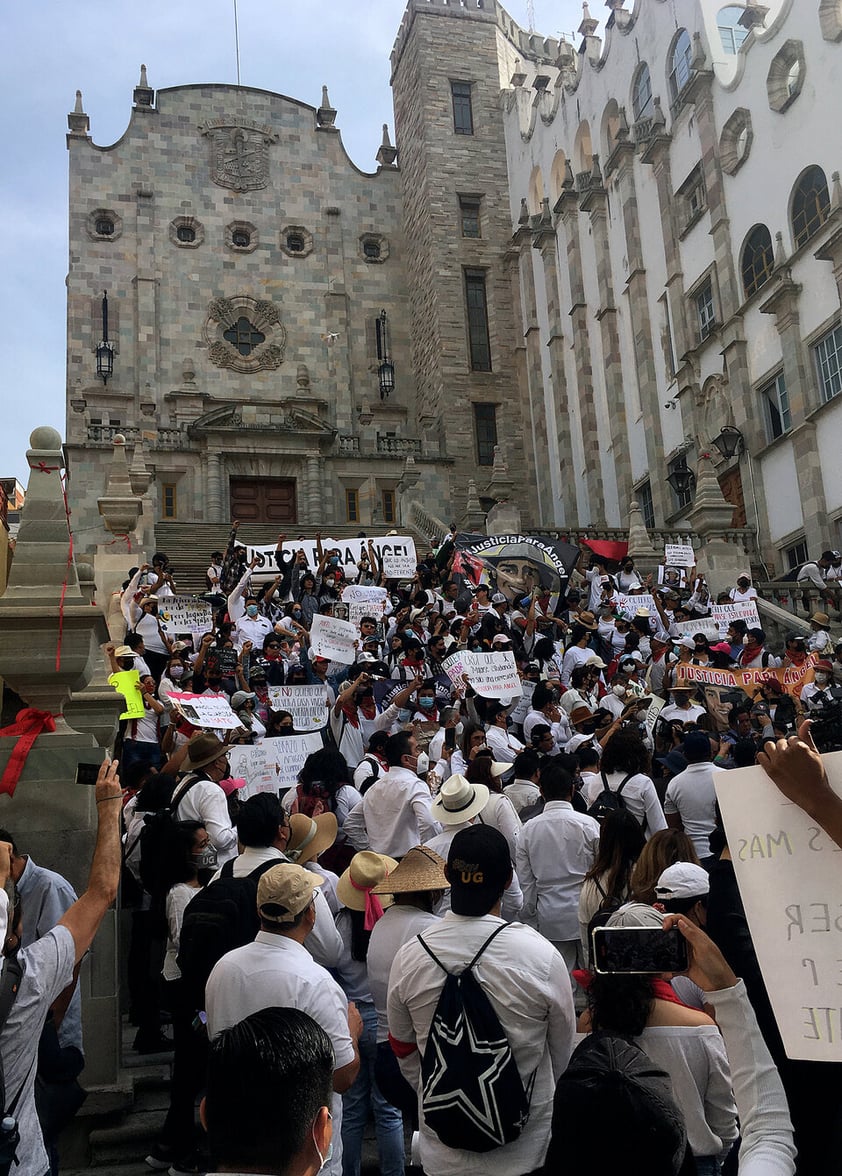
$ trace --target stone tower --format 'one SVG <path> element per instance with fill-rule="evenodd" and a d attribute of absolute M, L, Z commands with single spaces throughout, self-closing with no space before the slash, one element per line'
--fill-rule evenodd
<path fill-rule="evenodd" d="M 411 282 L 411 342 L 420 424 L 428 433 L 444 435 L 451 466 L 451 515 L 460 519 L 466 508 L 468 479 L 473 477 L 486 510 L 495 496 L 490 483 L 496 444 L 502 445 L 524 522 L 536 522 L 531 430 L 524 408 L 525 360 L 523 332 L 515 330 L 519 318 L 517 269 L 507 255 L 512 237 L 505 141 L 500 104 L 500 88 L 507 87 L 523 56 L 530 55 L 530 40 L 495 0 L 477 0 L 469 6 L 437 0 L 409 0 L 391 57 L 396 132 L 403 186 L 406 250 Z"/>

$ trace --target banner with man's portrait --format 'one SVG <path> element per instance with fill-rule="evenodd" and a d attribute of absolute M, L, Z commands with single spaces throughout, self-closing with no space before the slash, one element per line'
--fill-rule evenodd
<path fill-rule="evenodd" d="M 555 614 L 562 609 L 570 575 L 579 557 L 579 548 L 563 541 L 521 534 L 487 536 L 460 532 L 455 538 L 456 555 L 453 566 L 454 576 L 462 576 L 465 581 L 475 587 L 480 583 L 488 584 L 491 593 L 501 592 L 515 609 L 527 609 L 534 590 L 548 592 L 550 597 L 548 612 Z"/>

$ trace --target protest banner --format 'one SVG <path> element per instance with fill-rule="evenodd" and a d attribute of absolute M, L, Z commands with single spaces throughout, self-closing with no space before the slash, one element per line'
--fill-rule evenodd
<path fill-rule="evenodd" d="M 113 672 L 108 679 L 108 683 L 119 693 L 123 696 L 126 708 L 119 718 L 124 719 L 135 719 L 144 717 L 145 711 L 143 700 L 143 694 L 139 687 L 140 677 L 138 670 Z"/>
<path fill-rule="evenodd" d="M 644 722 L 647 734 L 651 740 L 653 736 L 654 728 L 661 711 L 665 705 L 665 700 L 657 696 L 652 696 L 650 704 L 648 708 Z"/>
<path fill-rule="evenodd" d="M 735 620 L 744 620 L 747 627 L 762 627 L 756 603 L 752 601 L 742 603 L 723 605 L 711 604 L 711 616 L 718 622 L 720 632 L 725 635 L 730 624 Z"/>
<path fill-rule="evenodd" d="M 509 651 L 492 652 L 488 653 L 464 651 L 461 656 L 469 683 L 476 693 L 483 697 L 508 702 L 520 696 L 522 687 L 513 652 Z"/>
<path fill-rule="evenodd" d="M 159 618 L 161 630 L 171 638 L 178 634 L 190 633 L 200 640 L 202 634 L 213 631 L 213 613 L 211 604 L 189 597 L 176 596 L 172 597 L 162 597 L 159 604 Z M 198 640 L 194 643 L 198 647 Z"/>
<path fill-rule="evenodd" d="M 359 632 L 356 626 L 347 621 L 322 614 L 316 614 L 313 618 L 310 631 L 310 645 L 316 655 L 345 665 L 353 663 L 356 656 L 355 643 L 359 641 Z"/>
<path fill-rule="evenodd" d="M 362 555 L 368 558 L 368 545 L 370 541 L 382 562 L 384 572 L 388 578 L 406 577 L 410 579 L 415 575 L 417 561 L 414 540 L 407 536 L 390 535 L 368 539 L 350 538 L 338 540 L 328 537 L 322 539 L 322 550 L 326 552 L 338 550 L 340 563 L 347 577 L 354 579 L 358 573 L 357 565 Z M 274 578 L 279 573 L 275 557 L 276 542 L 263 545 L 247 546 L 247 558 L 249 562 L 256 556 L 258 562 L 252 573 L 252 578 L 259 582 Z M 319 564 L 316 541 L 303 539 L 284 544 L 284 558 L 303 550 L 310 571 L 315 572 Z"/>
<path fill-rule="evenodd" d="M 723 670 L 683 663 L 675 664 L 676 685 L 691 687 L 701 685 L 743 690 L 749 697 L 756 697 L 764 681 L 777 680 L 787 693 L 799 698 L 803 686 L 813 679 L 813 673 L 818 654 L 809 654 L 801 666 L 788 666 L 780 668 L 760 667 L 732 670 Z"/>
<path fill-rule="evenodd" d="M 246 787 L 239 791 L 238 796 L 241 802 L 260 792 L 278 792 L 279 787 L 277 767 L 272 745 L 281 740 L 260 740 L 252 745 L 234 745 L 229 748 L 228 755 L 231 777 L 247 779 Z"/>
<path fill-rule="evenodd" d="M 286 737 L 271 739 L 263 741 L 272 745 L 272 753 L 275 760 L 277 775 L 277 786 L 282 792 L 296 785 L 298 776 L 305 761 L 310 754 L 321 749 L 323 745 L 321 733 L 307 733 Z"/>
<path fill-rule="evenodd" d="M 667 565 L 659 565 L 658 570 L 658 584 L 673 590 L 686 587 L 686 568 L 681 566 Z"/>
<path fill-rule="evenodd" d="M 840 994 L 842 947 L 842 905 L 839 901 L 840 851 L 833 841 L 804 811 L 783 796 L 759 766 L 714 773 L 714 783 L 728 839 L 729 848 L 754 947 L 788 1058 L 842 1063 L 842 1000 Z M 842 751 L 822 756 L 832 789 L 842 796 Z"/>
<path fill-rule="evenodd" d="M 450 680 L 457 687 L 462 688 L 464 685 L 462 678 L 466 671 L 461 651 L 447 656 L 442 662 L 442 667 Z"/>
<path fill-rule="evenodd" d="M 169 695 L 174 707 L 193 725 L 207 729 L 233 730 L 243 725 L 232 710 L 227 696 L 223 694 L 202 695 L 185 692 L 173 693 Z"/>
<path fill-rule="evenodd" d="M 319 730 L 327 724 L 327 690 L 324 684 L 314 685 L 280 686 L 268 686 L 269 707 L 275 711 L 287 711 L 291 713 L 296 731 L 305 732 Z"/>
<path fill-rule="evenodd" d="M 702 633 L 712 644 L 720 641 L 720 631 L 716 622 L 713 617 L 699 617 L 687 621 L 679 622 L 674 622 L 674 627 L 680 636 L 688 635 L 693 636 Z"/>
<path fill-rule="evenodd" d="M 489 536 L 472 533 L 458 533 L 455 538 L 456 555 L 453 566 L 454 576 L 475 585 L 481 581 L 488 584 L 492 592 L 499 590 L 514 606 L 536 588 L 547 589 L 550 594 L 549 610 L 554 615 L 562 608 L 569 577 L 579 557 L 579 548 L 564 541 L 520 534 L 495 535 Z"/>
<path fill-rule="evenodd" d="M 654 622 L 658 623 L 658 614 L 652 596 L 648 593 L 632 594 L 614 593 L 612 600 L 616 612 L 630 620 L 634 618 L 639 609 L 646 609 Z"/>
<path fill-rule="evenodd" d="M 362 617 L 369 616 L 380 622 L 384 616 L 389 594 L 385 588 L 373 586 L 347 585 L 342 589 L 341 600 L 347 605 L 348 611 L 347 620 L 358 628 Z"/>
<path fill-rule="evenodd" d="M 665 544 L 664 551 L 664 565 L 674 567 L 692 568 L 696 562 L 695 554 L 692 545 L 676 544 Z"/>
<path fill-rule="evenodd" d="M 522 696 L 514 708 L 510 713 L 510 717 L 513 723 L 518 724 L 522 724 L 531 707 L 531 702 L 536 683 L 525 679 L 521 682 L 522 692 Z"/>

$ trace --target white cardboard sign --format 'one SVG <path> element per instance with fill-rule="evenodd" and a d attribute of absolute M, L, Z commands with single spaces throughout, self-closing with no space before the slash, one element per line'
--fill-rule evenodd
<path fill-rule="evenodd" d="M 159 618 L 162 631 L 171 637 L 183 633 L 191 633 L 198 637 L 213 630 L 213 617 L 212 606 L 208 603 L 189 597 L 162 597 L 159 603 Z"/>
<path fill-rule="evenodd" d="M 478 653 L 465 650 L 461 655 L 464 671 L 468 676 L 469 683 L 476 693 L 484 697 L 508 702 L 520 696 L 522 692 L 522 683 L 518 673 L 513 651 Z"/>
<path fill-rule="evenodd" d="M 711 604 L 711 616 L 719 625 L 719 631 L 724 635 L 732 621 L 739 619 L 745 621 L 747 627 L 762 627 L 756 603 L 752 601 L 742 603 L 722 605 Z"/>
<path fill-rule="evenodd" d="M 322 684 L 314 685 L 268 686 L 269 707 L 275 711 L 288 711 L 292 714 L 295 728 L 301 733 L 322 729 L 327 724 L 327 688 Z"/>
<path fill-rule="evenodd" d="M 785 799 L 760 766 L 714 773 L 715 785 L 739 887 L 757 956 L 786 1052 L 791 1059 L 842 1062 L 842 904 L 840 898 L 842 851 L 802 809 Z M 832 788 L 842 796 L 842 751 L 822 756 Z"/>
<path fill-rule="evenodd" d="M 356 626 L 347 621 L 322 614 L 316 614 L 313 619 L 310 631 L 310 644 L 316 655 L 346 665 L 352 664 L 356 656 L 355 642 L 359 642 L 359 632 Z"/>
<path fill-rule="evenodd" d="M 668 566 L 689 568 L 695 565 L 696 561 L 694 551 L 692 545 L 676 544 L 665 544 L 664 553 L 664 564 Z"/>
<path fill-rule="evenodd" d="M 629 619 L 633 619 L 638 610 L 644 608 L 648 610 L 651 620 L 659 624 L 659 617 L 650 593 L 632 594 L 615 593 L 612 598 L 618 612 Z"/>
<path fill-rule="evenodd" d="M 385 588 L 373 586 L 348 585 L 342 590 L 341 599 L 348 607 L 348 621 L 358 628 L 362 617 L 369 616 L 379 621 L 384 616 L 388 598 L 388 594 Z"/>
<path fill-rule="evenodd" d="M 259 792 L 283 792 L 295 785 L 299 773 L 308 755 L 323 747 L 321 735 L 312 733 L 279 738 L 262 739 L 252 745 L 233 746 L 229 750 L 228 756 L 232 777 L 244 777 L 247 781 L 246 787 L 239 792 L 242 801 Z"/>
<path fill-rule="evenodd" d="M 228 698 L 223 694 L 201 695 L 183 692 L 169 694 L 170 699 L 176 708 L 191 724 L 206 729 L 233 730 L 243 725 L 231 708 Z"/>
<path fill-rule="evenodd" d="M 701 617 L 681 622 L 674 622 L 674 627 L 680 635 L 687 635 L 694 636 L 698 633 L 702 633 L 711 641 L 715 643 L 720 640 L 720 632 L 716 620 L 712 617 Z"/>

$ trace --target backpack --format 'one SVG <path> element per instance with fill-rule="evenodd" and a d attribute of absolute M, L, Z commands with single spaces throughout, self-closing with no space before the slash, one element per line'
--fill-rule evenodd
<path fill-rule="evenodd" d="M 260 929 L 257 901 L 258 880 L 265 871 L 281 863 L 283 859 L 274 858 L 261 864 L 244 878 L 233 877 L 233 859 L 225 863 L 220 872 L 220 877 L 198 892 L 185 907 L 176 962 L 181 972 L 183 986 L 195 1009 L 205 1009 L 205 986 L 212 970 L 221 957 L 230 951 L 252 941 Z"/>
<path fill-rule="evenodd" d="M 370 754 L 363 755 L 363 761 L 370 765 L 372 771 L 371 775 L 367 777 L 360 789 L 360 792 L 363 796 L 373 784 L 379 779 L 382 774 L 382 768 L 379 762 L 375 756 Z"/>
<path fill-rule="evenodd" d="M 138 870 L 142 887 L 153 899 L 162 903 L 166 896 L 168 884 L 161 874 L 161 864 L 171 858 L 170 848 L 176 839 L 176 812 L 181 801 L 202 777 L 194 775 L 175 789 L 169 802 L 164 808 L 146 814 L 142 828 L 136 840 L 124 853 L 127 860 L 138 843 L 140 856 Z"/>
<path fill-rule="evenodd" d="M 509 925 L 504 923 L 494 930 L 464 970 L 458 974 L 447 972 L 420 934 L 417 941 L 446 976 L 433 1017 L 421 1065 L 424 1122 L 445 1146 L 477 1152 L 486 1152 L 516 1140 L 527 1124 L 535 1070 L 525 1089 L 503 1027 L 489 999 L 472 972 L 475 965 L 495 937 Z"/>
<path fill-rule="evenodd" d="M 615 791 L 610 788 L 604 771 L 601 772 L 604 787 L 587 810 L 587 815 L 602 823 L 610 813 L 627 807 L 621 795 L 623 789 L 633 773 L 627 774 Z"/>

